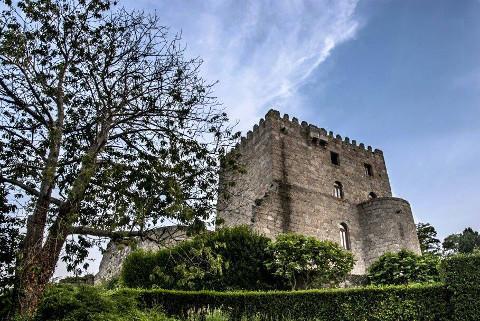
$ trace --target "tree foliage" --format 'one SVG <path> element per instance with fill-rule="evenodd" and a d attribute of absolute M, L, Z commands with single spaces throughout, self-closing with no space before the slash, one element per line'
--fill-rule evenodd
<path fill-rule="evenodd" d="M 440 262 L 440 258 L 438 256 L 430 254 L 426 254 L 422 256 L 407 250 L 402 250 L 396 253 L 389 252 L 384 254 L 371 265 L 368 270 L 368 278 L 371 284 L 380 285 L 398 285 L 412 283 L 420 283 L 435 282 L 439 281 L 439 271 L 438 266 Z"/>
<path fill-rule="evenodd" d="M 271 254 L 271 260 L 266 263 L 267 267 L 273 270 L 275 275 L 284 278 L 292 289 L 308 289 L 315 285 L 318 286 L 335 285 L 344 280 L 348 273 L 353 269 L 354 261 L 352 253 L 344 250 L 336 243 L 329 241 L 320 241 L 316 238 L 292 233 L 280 234 L 275 240 L 269 243 L 269 251 Z"/>
<path fill-rule="evenodd" d="M 448 254 L 462 253 L 465 254 L 472 253 L 476 250 L 480 250 L 480 233 L 474 230 L 470 227 L 464 229 L 462 233 L 448 235 L 444 240 L 443 245 L 444 251 Z"/>
<path fill-rule="evenodd" d="M 267 247 L 269 239 L 253 231 L 245 225 L 231 228 L 225 228 L 195 236 L 192 240 L 185 241 L 173 247 L 155 252 L 136 251 L 129 255 L 125 261 L 122 270 L 122 279 L 125 285 L 132 287 L 156 287 L 172 289 L 199 290 L 203 289 L 216 290 L 226 290 L 237 289 L 250 290 L 276 288 L 275 278 L 267 269 L 264 264 L 268 257 Z"/>
<path fill-rule="evenodd" d="M 437 233 L 435 229 L 431 224 L 427 223 L 423 223 L 419 222 L 421 223 L 416 224 L 416 229 L 422 253 L 426 253 L 437 254 L 439 253 L 441 248 L 441 244 L 440 240 L 435 237 L 437 237 Z"/>
<path fill-rule="evenodd" d="M 14 277 L 16 257 L 22 237 L 20 230 L 22 223 L 21 218 L 15 216 L 16 207 L 13 205 L 8 203 L 6 198 L 7 194 L 1 185 L 0 188 L 0 296 L 10 292 L 14 284 Z"/>
<path fill-rule="evenodd" d="M 169 34 L 167 28 L 160 25 L 158 16 L 112 8 L 110 0 L 21 0 L 5 6 L 0 18 L 0 180 L 9 208 L 15 201 L 18 210 L 9 214 L 15 218 L 28 217 L 23 228 L 26 232 L 18 263 L 18 308 L 21 314 L 32 314 L 38 302 L 39 297 L 52 274 L 62 249 L 68 240 L 66 261 L 71 269 L 81 263 L 96 240 L 90 237 L 121 238 L 146 235 L 149 229 L 161 223 L 172 222 L 202 230 L 214 210 L 219 157 L 231 142 L 230 130 L 226 126 L 227 118 L 212 93 L 213 84 L 205 81 L 199 74 L 201 60 L 186 58 L 179 36 Z"/>

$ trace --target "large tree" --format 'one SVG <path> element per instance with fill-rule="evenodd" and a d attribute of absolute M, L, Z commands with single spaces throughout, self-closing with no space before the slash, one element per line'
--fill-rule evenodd
<path fill-rule="evenodd" d="M 15 5 L 7 1 L 0 19 L 0 178 L 6 201 L 16 205 L 9 217 L 26 217 L 26 224 L 20 229 L 26 233 L 17 258 L 15 293 L 18 314 L 32 315 L 65 247 L 68 263 L 80 263 L 86 254 L 85 249 L 92 245 L 91 236 L 112 238 L 143 237 L 155 226 L 172 222 L 185 226 L 202 227 L 210 219 L 214 206 L 219 158 L 232 137 L 226 125 L 227 119 L 212 93 L 212 85 L 199 76 L 200 59 L 186 59 L 178 36 L 169 36 L 168 29 L 160 25 L 158 16 L 114 8 L 110 0 L 20 0 Z"/>
<path fill-rule="evenodd" d="M 431 224 L 427 223 L 423 223 L 419 222 L 421 223 L 416 224 L 416 228 L 417 234 L 419 241 L 422 254 L 439 254 L 441 247 L 441 243 L 439 239 L 437 239 L 437 232 Z"/>
<path fill-rule="evenodd" d="M 473 230 L 470 226 L 461 233 L 456 234 L 452 234 L 446 237 L 443 242 L 443 247 L 444 251 L 448 254 L 453 253 L 463 253 L 465 254 L 474 252 L 476 250 L 480 250 L 480 232 Z"/>

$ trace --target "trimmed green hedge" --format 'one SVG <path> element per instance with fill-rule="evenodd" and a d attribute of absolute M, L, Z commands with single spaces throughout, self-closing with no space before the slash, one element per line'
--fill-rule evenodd
<path fill-rule="evenodd" d="M 298 291 L 271 291 L 267 292 L 241 291 L 220 292 L 216 291 L 183 291 L 156 289 L 122 289 L 111 291 L 103 291 L 98 288 L 85 286 L 77 287 L 63 285 L 50 288 L 42 303 L 36 321 L 57 320 L 84 321 L 157 320 L 170 320 L 157 311 L 165 311 L 168 315 L 182 317 L 195 315 L 196 320 L 203 320 L 202 315 L 217 309 L 223 310 L 232 320 L 303 320 L 330 321 L 469 321 L 480 320 L 480 255 L 476 255 L 464 255 L 447 258 L 442 265 L 442 275 L 443 283 L 340 289 L 329 289 Z"/>
<path fill-rule="evenodd" d="M 458 321 L 476 321 L 480 320 L 480 254 L 458 255 L 447 258 L 442 262 L 441 271 L 443 280 L 452 296 L 451 301 L 453 320 Z"/>
<path fill-rule="evenodd" d="M 239 292 L 192 291 L 156 290 L 144 290 L 124 289 L 119 291 L 122 295 L 136 296 L 142 308 L 161 307 L 168 315 L 185 316 L 193 312 L 199 312 L 216 309 L 220 309 L 228 313 L 232 319 L 239 319 L 247 317 L 261 316 L 261 320 L 276 320 L 287 319 L 291 320 L 344 321 L 442 321 L 447 319 L 448 311 L 448 293 L 442 284 L 397 286 L 320 290 L 255 292 L 251 291 Z"/>
<path fill-rule="evenodd" d="M 442 280 L 447 284 L 449 288 L 455 289 L 470 288 L 480 286 L 480 254 L 459 254 L 454 256 L 448 257 L 442 261 L 441 270 Z"/>

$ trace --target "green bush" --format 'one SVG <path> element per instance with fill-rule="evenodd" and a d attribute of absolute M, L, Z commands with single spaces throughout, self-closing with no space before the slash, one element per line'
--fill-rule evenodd
<path fill-rule="evenodd" d="M 441 267 L 442 283 L 416 284 L 409 285 L 371 286 L 361 288 L 255 292 L 251 291 L 186 291 L 155 289 L 120 289 L 107 291 L 103 289 L 87 286 L 57 285 L 49 288 L 39 308 L 36 321 L 62 320 L 71 321 L 114 321 L 125 320 L 154 321 L 203 320 L 208 321 L 245 320 L 306 320 L 329 321 L 469 321 L 480 320 L 480 254 L 452 256 L 443 261 Z"/>
<path fill-rule="evenodd" d="M 145 288 L 158 287 L 168 289 L 200 290 L 205 289 L 225 290 L 232 289 L 248 289 L 248 290 L 277 288 L 279 285 L 277 280 L 264 264 L 269 258 L 269 254 L 266 250 L 269 239 L 254 232 L 246 226 L 239 226 L 231 228 L 225 228 L 212 232 L 199 235 L 190 240 L 182 242 L 175 247 L 154 252 L 135 251 L 127 257 L 124 263 L 121 275 L 122 283 L 129 287 L 138 287 Z"/>
<path fill-rule="evenodd" d="M 37 312 L 36 320 L 98 320 L 99 315 L 106 311 L 113 311 L 115 307 L 114 303 L 106 297 L 96 288 L 88 286 L 53 286 L 47 289 L 41 304 Z"/>
<path fill-rule="evenodd" d="M 480 254 L 459 254 L 457 255 L 448 257 L 443 260 L 441 264 L 441 272 L 442 280 L 447 284 L 449 288 L 455 289 L 468 288 L 474 288 L 480 286 Z"/>
<path fill-rule="evenodd" d="M 451 300 L 453 312 L 453 320 L 458 321 L 467 321 L 480 320 L 480 254 L 476 254 L 466 255 L 462 254 L 449 257 L 444 260 L 441 265 L 441 276 L 452 296 Z"/>
<path fill-rule="evenodd" d="M 120 275 L 120 283 L 128 287 L 137 288 L 135 287 L 148 288 L 153 287 L 153 281 L 151 276 L 156 266 L 162 264 L 166 266 L 167 262 L 162 262 L 161 259 L 165 260 L 166 257 L 157 252 L 147 251 L 141 250 L 135 250 L 126 257 L 123 263 Z"/>
<path fill-rule="evenodd" d="M 266 262 L 267 267 L 271 268 L 277 276 L 284 278 L 292 289 L 307 289 L 313 286 L 320 287 L 327 285 L 336 285 L 345 279 L 349 272 L 353 269 L 354 261 L 352 253 L 344 250 L 336 243 L 329 241 L 321 241 L 315 238 L 298 234 L 290 233 L 279 235 L 275 240 L 270 242 L 268 249 L 271 254 L 271 260 Z"/>
<path fill-rule="evenodd" d="M 438 321 L 448 320 L 448 294 L 444 286 L 440 284 L 429 284 L 427 285 L 395 286 L 356 288 L 289 291 L 250 292 L 177 291 L 156 289 L 148 290 L 125 289 L 120 291 L 137 297 L 144 308 L 159 307 L 169 315 L 184 316 L 193 311 L 201 312 L 207 309 L 220 309 L 228 313 L 232 319 L 249 319 L 258 316 L 263 320 L 296 320 L 339 321 Z"/>
<path fill-rule="evenodd" d="M 370 283 L 376 285 L 398 285 L 412 283 L 418 283 L 439 282 L 439 271 L 438 269 L 440 257 L 430 254 L 426 254 L 422 256 L 407 250 L 402 250 L 394 254 L 390 252 L 384 254 L 373 263 L 368 270 L 368 278 Z"/>
<path fill-rule="evenodd" d="M 106 291 L 92 286 L 55 285 L 48 288 L 36 314 L 34 321 L 122 321 L 126 320 L 149 321 L 174 321 L 176 320 L 166 316 L 161 312 L 156 309 L 139 309 L 138 304 L 138 299 L 135 294 L 131 293 L 124 295 L 123 293 Z"/>

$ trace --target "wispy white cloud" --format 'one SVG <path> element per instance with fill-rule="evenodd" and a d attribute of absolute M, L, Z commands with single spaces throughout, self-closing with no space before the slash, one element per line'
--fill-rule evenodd
<path fill-rule="evenodd" d="M 282 105 L 297 100 L 297 88 L 307 81 L 318 67 L 324 62 L 338 44 L 350 39 L 354 36 L 359 27 L 355 12 L 358 0 L 273 1 L 211 1 L 193 2 L 184 1 L 159 3 L 153 2 L 142 2 L 134 4 L 137 8 L 143 5 L 158 9 L 158 13 L 164 18 L 164 22 L 172 27 L 172 31 L 182 30 L 190 54 L 198 55 L 204 59 L 204 72 L 207 79 L 220 80 L 215 93 L 227 107 L 231 118 L 240 120 L 240 129 L 248 128 L 263 115 L 266 109 L 273 104 Z M 280 106 L 285 110 L 292 109 L 285 106 Z"/>

